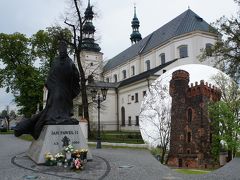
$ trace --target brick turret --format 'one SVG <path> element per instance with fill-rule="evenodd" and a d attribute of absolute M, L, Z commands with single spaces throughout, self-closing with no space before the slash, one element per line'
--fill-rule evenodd
<path fill-rule="evenodd" d="M 189 87 L 189 72 L 182 70 L 178 70 L 173 72 L 171 81 L 170 82 L 170 94 L 172 98 L 171 119 L 170 146 L 168 165 L 172 166 L 185 167 L 195 168 L 200 167 L 209 167 L 213 165 L 213 159 L 210 152 L 211 150 L 211 146 L 212 130 L 210 125 L 210 121 L 208 117 L 207 108 L 207 103 L 210 101 L 219 101 L 221 97 L 221 93 L 220 90 L 213 86 L 209 85 L 202 80 L 199 85 L 197 82 Z"/>

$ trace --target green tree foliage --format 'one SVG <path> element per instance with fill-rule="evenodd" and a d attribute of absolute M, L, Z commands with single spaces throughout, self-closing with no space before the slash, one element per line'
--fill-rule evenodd
<path fill-rule="evenodd" d="M 31 52 L 31 46 L 30 39 L 24 35 L 19 33 L 10 34 L 6 34 L 0 33 L 0 60 L 4 66 L 0 70 L 0 87 L 6 87 L 7 92 L 11 91 L 14 95 L 17 106 L 21 107 L 19 111 L 27 117 L 31 116 L 36 110 L 36 104 L 42 102 L 42 96 L 43 82 L 42 77 L 38 69 L 33 66 L 34 60 L 35 60 Z"/>
<path fill-rule="evenodd" d="M 240 147 L 240 138 L 239 140 L 240 132 L 240 121 L 239 117 L 240 107 L 240 90 L 238 85 L 222 74 L 219 74 L 215 76 L 214 75 L 213 79 L 220 89 L 222 93 L 221 101 L 214 103 L 210 103 L 208 110 L 209 110 L 210 119 L 212 119 L 212 125 L 214 130 L 213 137 L 213 146 L 212 150 L 213 154 L 217 156 L 221 150 L 220 143 L 225 144 L 225 147 L 228 152 L 228 157 L 230 161 L 235 155 L 237 151 Z"/>
<path fill-rule="evenodd" d="M 215 57 L 216 62 L 216 66 L 228 74 L 237 82 L 239 82 L 240 78 L 240 24 L 240 11 L 238 11 L 236 15 L 229 18 L 224 16 L 217 20 L 213 25 L 215 28 L 220 34 L 219 34 L 221 38 L 219 38 L 217 42 L 210 48 L 205 49 L 204 53 L 202 54 L 201 59 L 205 59 L 211 56 Z M 239 8 L 240 6 L 240 2 L 239 0 L 235 0 L 235 1 L 238 5 Z"/>
<path fill-rule="evenodd" d="M 26 37 L 25 35 L 20 33 L 8 34 L 0 33 L 0 61 L 3 65 L 0 69 L 0 87 L 5 87 L 7 92 L 10 92 L 14 94 L 16 104 L 20 107 L 19 112 L 27 117 L 29 117 L 36 112 L 37 104 L 42 104 L 44 82 L 48 73 L 50 65 L 52 61 L 57 55 L 58 48 L 59 42 L 60 37 L 63 36 L 67 39 L 71 39 L 72 36 L 70 31 L 67 28 L 63 29 L 57 26 L 58 27 L 49 27 L 44 30 L 40 30 L 30 38 Z M 34 64 L 35 60 L 40 60 L 40 66 L 35 68 Z"/>

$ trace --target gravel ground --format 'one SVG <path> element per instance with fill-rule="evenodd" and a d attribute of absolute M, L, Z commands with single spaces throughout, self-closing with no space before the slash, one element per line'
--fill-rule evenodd
<path fill-rule="evenodd" d="M 24 180 L 28 179 L 47 180 L 84 179 L 95 179 L 118 180 L 171 180 L 169 179 L 178 180 L 189 180 L 187 179 L 196 180 L 240 180 L 240 158 L 235 159 L 223 167 L 206 175 L 184 175 L 173 171 L 167 167 L 162 165 L 146 150 L 122 149 L 113 149 L 109 148 L 101 149 L 91 149 L 93 156 L 93 162 L 88 162 L 84 171 L 80 172 L 69 172 L 65 169 L 60 170 L 53 167 L 47 168 L 44 166 L 38 166 L 26 157 L 24 153 L 28 148 L 30 143 L 14 137 L 13 135 L 0 135 L 0 180 Z"/>

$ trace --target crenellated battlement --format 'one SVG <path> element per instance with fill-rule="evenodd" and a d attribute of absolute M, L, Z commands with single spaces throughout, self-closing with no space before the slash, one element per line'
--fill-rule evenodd
<path fill-rule="evenodd" d="M 199 85 L 198 81 L 197 83 L 196 81 L 194 86 L 192 82 L 189 88 L 188 87 L 187 96 L 189 97 L 193 97 L 199 95 L 204 95 L 211 99 L 211 100 L 216 101 L 220 100 L 221 96 L 221 92 L 220 89 L 210 84 L 207 83 L 209 82 L 204 82 L 204 80 L 201 80 Z"/>

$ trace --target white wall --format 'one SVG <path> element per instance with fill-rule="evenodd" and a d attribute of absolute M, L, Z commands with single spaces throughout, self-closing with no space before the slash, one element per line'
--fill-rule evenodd
<path fill-rule="evenodd" d="M 117 103 L 117 97 L 114 89 L 109 89 L 108 91 L 106 100 L 101 103 L 100 116 L 100 120 L 101 128 L 104 128 L 104 130 L 117 130 L 117 121 L 116 123 L 117 115 L 117 106 L 116 101 Z M 95 128 L 97 128 L 98 118 L 98 112 L 97 105 L 95 102 L 93 106 L 92 104 L 89 111 L 90 113 L 90 121 L 94 123 Z"/>

